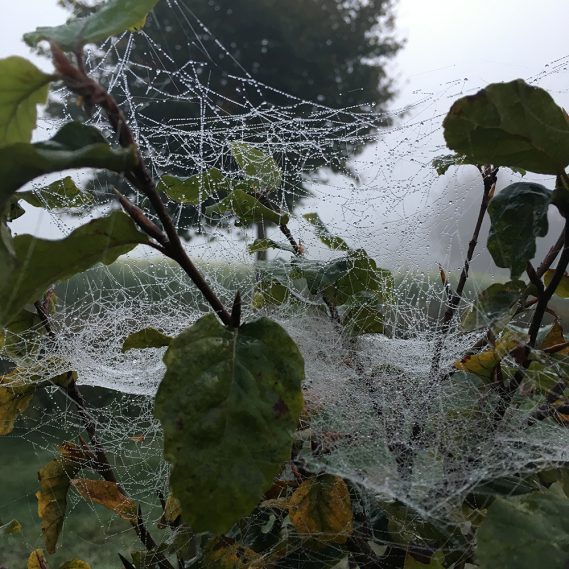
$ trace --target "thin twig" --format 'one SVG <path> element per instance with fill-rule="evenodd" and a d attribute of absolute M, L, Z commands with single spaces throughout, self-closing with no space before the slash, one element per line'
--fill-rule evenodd
<path fill-rule="evenodd" d="M 117 136 L 119 144 L 125 148 L 134 148 L 137 155 L 137 165 L 129 172 L 125 174 L 126 179 L 138 190 L 148 198 L 164 229 L 168 240 L 162 244 L 165 255 L 177 262 L 190 278 L 225 325 L 231 325 L 231 316 L 215 293 L 188 256 L 183 246 L 174 224 L 150 174 L 131 130 L 122 111 L 114 98 L 98 83 L 72 64 L 58 46 L 52 42 L 51 47 L 54 65 L 68 88 L 82 98 L 87 106 L 100 106 L 104 111 Z M 126 210 L 143 231 L 147 232 L 148 228 L 141 221 L 140 216 L 134 218 L 132 211 Z M 147 233 L 152 237 L 156 238 L 155 234 Z"/>
<path fill-rule="evenodd" d="M 490 166 L 478 167 L 482 175 L 484 187 L 482 200 L 474 231 L 470 241 L 464 264 L 456 290 L 449 300 L 447 308 L 443 317 L 434 351 L 431 367 L 431 376 L 434 377 L 439 373 L 440 362 L 446 337 L 450 328 L 450 325 L 459 306 L 468 276 L 471 263 L 478 240 L 480 231 L 489 202 L 494 192 L 497 179 L 498 168 L 494 168 Z"/>
<path fill-rule="evenodd" d="M 94 459 L 90 461 L 92 467 L 106 480 L 115 484 L 121 493 L 127 497 L 127 493 L 117 480 L 115 473 L 98 436 L 96 427 L 97 423 L 90 411 L 75 381 L 70 376 L 66 386 L 58 386 L 61 391 L 75 404 L 84 427 L 89 437 L 92 448 L 88 450 Z M 149 551 L 155 551 L 156 543 L 147 530 L 141 517 L 139 516 L 136 523 L 132 524 L 140 540 Z M 33 304 L 45 330 L 52 339 L 56 338 L 48 316 L 39 300 Z M 174 569 L 170 563 L 162 554 L 158 554 L 157 562 L 161 569 Z"/>

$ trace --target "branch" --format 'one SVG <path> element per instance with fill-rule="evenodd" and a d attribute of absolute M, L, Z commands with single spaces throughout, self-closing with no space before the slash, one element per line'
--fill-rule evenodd
<path fill-rule="evenodd" d="M 145 164 L 136 141 L 123 113 L 114 98 L 99 84 L 70 62 L 58 46 L 52 42 L 51 47 L 54 64 L 67 87 L 82 98 L 86 106 L 98 106 L 103 109 L 118 138 L 119 143 L 123 148 L 135 147 L 138 158 L 137 166 L 131 171 L 125 174 L 126 178 L 133 186 L 147 197 L 161 222 L 167 237 L 162 244 L 165 255 L 177 262 L 194 283 L 225 326 L 231 326 L 231 316 L 217 296 L 188 256 L 183 246 L 174 224 L 158 192 L 155 184 Z M 159 239 L 154 231 L 149 233 L 149 228 L 152 223 L 141 210 L 134 212 L 130 207 L 127 212 L 144 232 L 155 239 Z"/>
<path fill-rule="evenodd" d="M 66 386 L 57 386 L 75 404 L 84 427 L 89 437 L 92 447 L 89 451 L 93 458 L 90 462 L 93 469 L 97 472 L 107 481 L 114 483 L 122 494 L 128 498 L 127 492 L 118 482 L 111 464 L 99 439 L 96 428 L 97 422 L 91 413 L 75 381 L 71 379 Z M 139 538 L 148 551 L 155 551 L 156 543 L 148 532 L 140 515 L 140 508 L 138 518 L 132 525 Z M 38 315 L 47 333 L 52 339 L 56 338 L 50 323 L 49 318 L 41 303 L 37 300 L 34 304 Z M 170 562 L 160 553 L 157 558 L 157 563 L 161 569 L 174 569 Z"/>
<path fill-rule="evenodd" d="M 468 276 L 470 266 L 478 240 L 481 227 L 489 202 L 494 193 L 497 179 L 498 168 L 494 168 L 490 166 L 478 167 L 482 175 L 484 187 L 482 200 L 474 231 L 467 252 L 466 257 L 456 290 L 452 295 L 448 303 L 447 309 L 443 317 L 438 339 L 435 348 L 431 366 L 431 377 L 438 375 L 441 357 L 445 339 L 450 328 L 450 325 L 459 306 Z"/>

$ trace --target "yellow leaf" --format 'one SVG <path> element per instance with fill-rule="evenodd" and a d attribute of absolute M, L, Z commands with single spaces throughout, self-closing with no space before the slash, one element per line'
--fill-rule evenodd
<path fill-rule="evenodd" d="M 566 273 L 564 273 L 561 279 L 554 292 L 558 296 L 565 298 L 569 298 L 569 275 Z M 549 286 L 555 272 L 555 269 L 550 269 L 545 272 L 543 279 L 546 286 Z"/>
<path fill-rule="evenodd" d="M 43 549 L 35 549 L 29 554 L 27 565 L 27 569 L 47 569 L 48 567 L 44 554 Z"/>
<path fill-rule="evenodd" d="M 328 475 L 324 475 L 304 481 L 290 498 L 289 507 L 289 516 L 297 532 L 302 535 L 318 537 L 319 540 L 337 543 L 345 543 L 352 532 L 353 526 L 353 518 L 350 495 L 346 483 L 339 477 Z"/>
<path fill-rule="evenodd" d="M 477 354 L 469 355 L 454 363 L 454 367 L 459 370 L 469 372 L 485 379 L 491 379 L 495 368 L 500 361 L 504 357 L 510 352 L 523 343 L 522 338 L 514 338 L 508 337 L 497 342 L 495 347 L 481 352 Z"/>
<path fill-rule="evenodd" d="M 205 550 L 202 565 L 203 569 L 250 569 L 256 561 L 260 560 L 260 555 L 254 551 L 237 543 L 227 543 L 223 538 L 219 538 L 208 545 Z"/>
<path fill-rule="evenodd" d="M 104 480 L 75 479 L 71 481 L 72 486 L 80 493 L 83 498 L 99 504 L 114 512 L 120 517 L 128 522 L 137 523 L 137 505 L 132 499 L 124 495 L 116 483 Z"/>
<path fill-rule="evenodd" d="M 563 329 L 560 323 L 556 321 L 541 343 L 540 348 L 543 349 L 558 345 L 566 342 L 565 337 L 564 339 Z"/>
<path fill-rule="evenodd" d="M 566 338 L 565 340 L 563 329 L 560 323 L 557 320 L 553 325 L 550 331 L 549 331 L 540 345 L 540 348 L 543 349 L 549 348 L 563 344 L 567 342 Z M 569 347 L 567 347 L 555 352 L 555 354 L 563 356 L 569 354 Z"/>
<path fill-rule="evenodd" d="M 26 410 L 33 397 L 35 386 L 31 383 L 20 378 L 22 370 L 16 369 L 4 376 L 0 376 L 0 435 L 6 435 L 12 432 L 17 417 Z"/>
<path fill-rule="evenodd" d="M 177 522 L 182 515 L 181 505 L 178 499 L 171 494 L 167 497 L 163 513 L 157 525 L 160 528 L 164 528 Z"/>
<path fill-rule="evenodd" d="M 38 475 L 40 489 L 36 494 L 38 505 L 38 515 L 41 520 L 41 527 L 48 554 L 54 554 L 65 515 L 70 478 L 76 475 L 88 459 L 83 449 L 71 443 L 64 443 L 59 449 L 60 457 L 49 462 L 39 470 Z"/>
<path fill-rule="evenodd" d="M 74 559 L 72 560 L 67 562 L 62 565 L 61 565 L 59 569 L 91 569 L 90 565 L 84 561 L 83 561 L 79 559 Z"/>

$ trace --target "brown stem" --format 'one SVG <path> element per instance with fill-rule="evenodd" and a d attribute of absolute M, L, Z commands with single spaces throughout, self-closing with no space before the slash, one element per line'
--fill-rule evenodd
<path fill-rule="evenodd" d="M 569 221 L 566 220 L 564 230 L 564 243 L 560 258 L 551 280 L 539 298 L 529 329 L 530 342 L 530 346 L 535 346 L 536 338 L 549 302 L 561 280 L 566 270 L 569 263 Z"/>
<path fill-rule="evenodd" d="M 477 220 L 473 234 L 469 244 L 466 257 L 456 290 L 452 295 L 448 303 L 447 309 L 444 314 L 433 356 L 431 367 L 431 376 L 434 377 L 438 374 L 445 340 L 450 328 L 450 325 L 459 306 L 468 276 L 470 266 L 477 243 L 480 231 L 489 202 L 495 190 L 495 186 L 497 179 L 498 168 L 493 168 L 490 166 L 485 166 L 480 168 L 484 185 L 483 196 Z"/>
<path fill-rule="evenodd" d="M 74 67 L 57 45 L 51 44 L 54 64 L 68 88 L 84 99 L 86 105 L 101 107 L 105 112 L 109 121 L 117 136 L 120 145 L 126 148 L 135 147 L 138 159 L 137 165 L 129 172 L 125 174 L 128 181 L 138 190 L 148 198 L 162 224 L 168 239 L 163 245 L 165 255 L 177 262 L 188 275 L 225 325 L 231 325 L 231 317 L 217 296 L 188 256 L 183 246 L 173 222 L 158 192 L 155 184 L 146 166 L 132 132 L 123 113 L 114 98 L 99 84 L 94 80 L 86 75 L 81 69 Z M 152 237 L 156 238 L 155 234 L 148 232 L 148 228 L 144 223 L 140 223 L 140 215 L 133 217 L 133 213 L 127 210 L 139 227 Z"/>
<path fill-rule="evenodd" d="M 291 245 L 296 256 L 302 256 L 304 252 L 304 248 L 301 243 L 297 243 L 292 234 L 290 230 L 286 224 L 282 224 L 278 226 L 280 230 L 285 236 Z"/>
<path fill-rule="evenodd" d="M 551 265 L 557 257 L 563 246 L 565 238 L 564 231 L 562 231 L 555 244 L 551 248 L 544 259 L 536 271 L 537 275 L 540 279 L 550 267 Z"/>
<path fill-rule="evenodd" d="M 89 453 L 95 458 L 90 461 L 92 468 L 96 471 L 106 480 L 115 484 L 122 494 L 129 497 L 124 489 L 118 482 L 115 473 L 97 434 L 96 420 L 91 413 L 75 381 L 70 379 L 66 387 L 58 386 L 76 406 L 84 427 L 89 437 L 92 448 Z M 155 551 L 156 543 L 147 530 L 142 519 L 139 514 L 137 522 L 132 524 L 140 540 L 149 551 Z M 56 336 L 50 324 L 48 315 L 39 301 L 34 303 L 38 315 L 47 333 L 53 340 Z M 168 560 L 160 554 L 156 560 L 161 569 L 174 569 Z"/>

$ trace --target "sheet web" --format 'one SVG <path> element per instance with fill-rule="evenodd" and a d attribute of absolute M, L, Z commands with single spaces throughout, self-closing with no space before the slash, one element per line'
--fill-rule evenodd
<path fill-rule="evenodd" d="M 299 345 L 306 362 L 307 423 L 298 435 L 299 461 L 308 471 L 336 473 L 350 483 L 356 510 L 369 513 L 380 503 L 387 508 L 403 503 L 408 509 L 399 527 L 389 529 L 403 540 L 416 539 L 419 520 L 428 519 L 449 536 L 457 526 L 467 535 L 470 524 L 459 506 L 471 490 L 486 481 L 553 467 L 569 460 L 566 430 L 550 421 L 527 427 L 533 403 L 516 410 L 495 429 L 493 396 L 457 375 L 433 381 L 430 372 L 439 316 L 447 296 L 437 276 L 436 261 L 443 263 L 451 276 L 462 265 L 453 251 L 465 251 L 474 220 L 466 221 L 465 234 L 455 216 L 469 209 L 468 194 L 483 195 L 478 177 L 454 172 L 440 179 L 429 164 L 442 152 L 441 122 L 452 100 L 483 85 L 466 85 L 463 78 L 439 86 L 437 93 L 417 93 L 417 101 L 403 113 L 379 114 L 358 109 L 333 109 L 283 93 L 281 106 L 250 102 L 272 88 L 257 83 L 246 73 L 229 77 L 232 102 L 242 110 L 230 116 L 219 110 L 221 94 L 208 89 L 208 71 L 219 52 L 231 58 L 231 50 L 216 42 L 218 52 L 173 70 L 168 49 L 143 32 L 106 44 L 87 60 L 95 76 L 104 74 L 110 91 L 120 100 L 155 175 L 172 170 L 185 176 L 215 165 L 229 172 L 227 141 L 249 141 L 276 158 L 290 182 L 288 191 L 304 199 L 291 213 L 290 231 L 305 245 L 307 258 L 326 260 L 336 257 L 315 238 L 313 228 L 300 217 L 303 212 L 318 210 L 331 232 L 362 248 L 395 275 L 395 291 L 383 308 L 391 335 L 366 335 L 352 341 L 327 317 L 292 301 L 259 311 L 251 308 L 257 270 L 245 246 L 254 240 L 254 229 L 236 228 L 227 217 L 214 224 L 186 220 L 178 206 L 170 204 L 180 228 L 193 236 L 186 247 L 222 299 L 229 305 L 237 289 L 243 294 L 244 320 L 264 313 L 280 322 Z M 167 494 L 167 467 L 160 459 L 161 433 L 152 413 L 152 399 L 164 370 L 161 348 L 121 352 L 123 338 L 149 325 L 174 336 L 207 311 L 189 280 L 179 269 L 146 251 L 138 251 L 110 267 L 99 266 L 57 287 L 59 303 L 53 322 L 56 339 L 42 338 L 31 352 L 43 354 L 40 361 L 29 355 L 11 359 L 13 364 L 30 367 L 30 375 L 51 377 L 72 367 L 77 371 L 79 386 L 106 388 L 115 394 L 94 409 L 99 433 L 114 462 L 119 480 L 155 522 L 158 517 L 157 494 Z M 21 422 L 14 436 L 29 440 L 41 456 L 64 438 L 71 439 L 83 429 L 73 404 L 48 390 L 44 411 L 37 409 Z M 191 100 L 203 109 L 196 119 L 175 118 L 159 125 L 144 113 L 146 98 L 170 103 Z M 442 353 L 441 369 L 449 369 L 480 336 L 463 332 L 458 324 L 452 326 Z M 118 536 L 133 549 L 139 548 L 128 529 L 110 524 L 96 505 L 90 507 L 110 544 Z M 245 522 L 241 533 L 272 532 L 278 514 L 262 511 Z M 174 1 L 171 8 L 187 26 L 189 43 L 205 30 L 201 23 Z M 355 535 L 388 546 L 385 530 L 355 525 Z M 567 72 L 564 58 L 528 80 L 545 85 L 554 74 Z M 322 535 L 321 562 L 342 563 L 336 548 Z M 368 146 L 350 160 L 345 172 L 337 172 L 341 149 Z M 73 516 L 81 501 L 74 496 L 63 533 L 74 535 Z M 68 233 L 78 219 L 52 212 L 63 232 Z M 147 62 L 132 61 L 134 42 L 147 45 Z M 287 567 L 305 567 L 304 552 L 290 552 Z M 146 84 L 145 98 L 133 98 L 129 86 L 134 82 Z M 57 95 L 72 115 L 74 102 L 62 92 Z M 288 253 L 272 253 L 266 271 L 275 261 L 288 259 Z M 475 278 L 469 298 L 488 284 Z M 413 468 L 405 468 L 400 456 L 414 455 Z M 309 169 L 313 159 L 335 168 Z M 411 437 L 416 423 L 423 425 L 421 438 Z M 503 172 L 499 185 L 506 185 L 514 176 Z M 95 113 L 89 121 L 103 127 L 104 120 Z M 269 229 L 269 237 L 284 241 L 276 229 Z M 461 548 L 449 537 L 447 549 Z M 293 530 L 285 519 L 282 532 Z M 281 198 L 281 208 L 292 201 Z"/>

